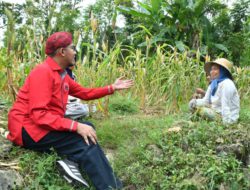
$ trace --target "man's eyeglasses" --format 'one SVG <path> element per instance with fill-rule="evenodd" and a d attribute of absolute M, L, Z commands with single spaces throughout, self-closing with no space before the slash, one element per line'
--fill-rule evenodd
<path fill-rule="evenodd" d="M 75 45 L 71 45 L 65 48 L 69 48 L 75 51 L 77 51 L 76 48 L 76 46 Z"/>

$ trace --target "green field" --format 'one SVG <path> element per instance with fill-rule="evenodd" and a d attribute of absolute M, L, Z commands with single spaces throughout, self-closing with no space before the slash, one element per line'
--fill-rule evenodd
<path fill-rule="evenodd" d="M 244 103 L 240 115 L 240 122 L 232 126 L 224 126 L 220 123 L 210 122 L 195 119 L 191 120 L 186 104 L 182 105 L 182 110 L 177 114 L 165 114 L 161 108 L 149 108 L 143 111 L 137 108 L 136 101 L 131 101 L 125 98 L 123 107 L 117 107 L 117 99 L 121 100 L 123 97 L 117 95 L 110 99 L 109 116 L 105 116 L 100 112 L 95 113 L 91 117 L 86 119 L 93 122 L 97 128 L 98 140 L 107 154 L 117 175 L 123 180 L 126 189 L 187 189 L 191 190 L 196 189 L 204 189 L 208 190 L 217 189 L 228 189 L 233 190 L 246 189 L 250 189 L 250 170 L 249 165 L 250 114 L 248 110 L 249 103 Z M 46 155 L 41 154 L 14 147 L 9 156 L 8 161 L 18 160 L 21 174 L 24 178 L 25 183 L 21 189 L 75 189 L 70 186 L 60 177 L 56 167 L 55 162 L 58 158 L 56 154 Z M 169 128 L 181 127 L 181 131 L 169 131 Z"/>
<path fill-rule="evenodd" d="M 53 32 L 64 31 L 72 33 L 73 41 L 77 48 L 77 52 L 75 73 L 79 83 L 85 87 L 98 87 L 112 84 L 116 78 L 123 76 L 135 80 L 132 88 L 101 99 L 88 102 L 97 105 L 97 112 L 85 119 L 94 122 L 97 130 L 98 140 L 111 162 L 116 174 L 122 179 L 126 190 L 250 190 L 250 184 L 250 67 L 250 5 L 249 0 L 149 0 L 98 0 L 94 1 L 78 0 L 28 0 L 23 3 L 19 2 L 15 4 L 4 1 L 0 3 L 0 127 L 7 130 L 7 114 L 26 78 L 32 69 L 46 58 L 45 51 L 46 40 Z M 207 89 L 206 75 L 204 71 L 204 63 L 220 57 L 226 58 L 234 64 L 232 74 L 241 99 L 240 119 L 237 124 L 228 127 L 216 122 L 208 122 L 190 115 L 188 108 L 188 103 L 197 87 Z M 2 153 L 4 147 L 0 139 L 0 173 L 10 169 L 22 176 L 24 180 L 22 186 L 15 189 L 24 190 L 61 190 L 80 189 L 69 186 L 59 175 L 55 162 L 59 157 L 54 153 L 50 155 L 36 153 L 14 146 L 7 155 Z"/>

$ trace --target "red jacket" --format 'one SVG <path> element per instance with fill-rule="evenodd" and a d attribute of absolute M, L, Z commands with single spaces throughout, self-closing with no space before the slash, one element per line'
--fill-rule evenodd
<path fill-rule="evenodd" d="M 106 95 L 114 93 L 112 86 L 108 86 L 99 88 L 83 88 L 69 77 L 52 58 L 48 57 L 43 63 L 39 65 L 30 73 L 21 89 L 19 91 L 16 102 L 14 104 L 8 115 L 8 124 L 9 132 L 8 139 L 18 145 L 23 145 L 22 138 L 22 126 L 36 143 L 50 131 L 56 130 L 57 131 L 70 131 L 75 132 L 77 128 L 77 122 L 70 119 L 64 118 L 68 96 L 71 95 L 84 100 L 90 100 L 100 98 Z"/>

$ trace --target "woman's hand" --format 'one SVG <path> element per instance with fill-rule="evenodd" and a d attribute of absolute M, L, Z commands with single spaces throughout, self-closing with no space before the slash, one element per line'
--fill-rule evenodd
<path fill-rule="evenodd" d="M 84 139 L 87 145 L 89 145 L 89 139 L 95 144 L 97 143 L 97 139 L 96 132 L 92 127 L 86 124 L 78 123 L 77 129 L 77 133 L 81 135 Z"/>
<path fill-rule="evenodd" d="M 196 88 L 196 93 L 198 94 L 202 94 L 200 95 L 205 96 L 206 92 L 206 91 L 200 88 Z"/>
<path fill-rule="evenodd" d="M 192 112 L 194 112 L 196 108 L 196 99 L 192 99 L 189 103 L 189 110 Z"/>
<path fill-rule="evenodd" d="M 117 79 L 116 80 L 112 86 L 114 90 L 120 90 L 127 89 L 133 86 L 134 83 L 133 80 L 123 80 L 124 77 L 121 77 Z"/>

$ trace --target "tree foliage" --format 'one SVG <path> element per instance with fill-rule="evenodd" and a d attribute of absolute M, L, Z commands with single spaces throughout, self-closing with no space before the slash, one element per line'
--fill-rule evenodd
<path fill-rule="evenodd" d="M 128 0 L 124 1 L 118 0 L 97 0 L 96 3 L 86 8 L 83 8 L 84 1 L 80 0 L 67 1 L 51 0 L 29 0 L 23 4 L 11 4 L 2 2 L 0 8 L 0 17 L 2 20 L 2 24 L 1 28 L 6 28 L 7 18 L 4 9 L 9 9 L 14 17 L 16 38 L 13 46 L 16 50 L 24 48 L 28 44 L 34 48 L 36 56 L 43 56 L 43 50 L 44 40 L 52 33 L 56 31 L 68 31 L 74 34 L 76 41 L 80 33 L 82 40 L 82 44 L 81 48 L 82 52 L 93 51 L 93 44 L 95 43 L 95 49 L 105 52 L 113 47 L 117 43 L 145 50 L 147 45 L 151 47 L 148 53 L 153 55 L 156 48 L 159 45 L 167 44 L 175 47 L 181 52 L 187 50 L 199 50 L 203 56 L 208 55 L 212 57 L 224 56 L 230 59 L 237 65 L 248 65 L 249 50 L 249 37 L 250 33 L 249 20 L 249 0 L 243 0 L 237 1 L 230 7 L 221 0 L 146 0 L 136 1 Z M 118 16 L 125 18 L 125 27 L 120 28 L 116 26 Z M 7 48 L 7 41 L 8 31 L 6 31 L 5 38 L 5 45 Z M 93 33 L 93 22 L 96 28 Z M 166 48 L 167 51 L 172 49 Z"/>

